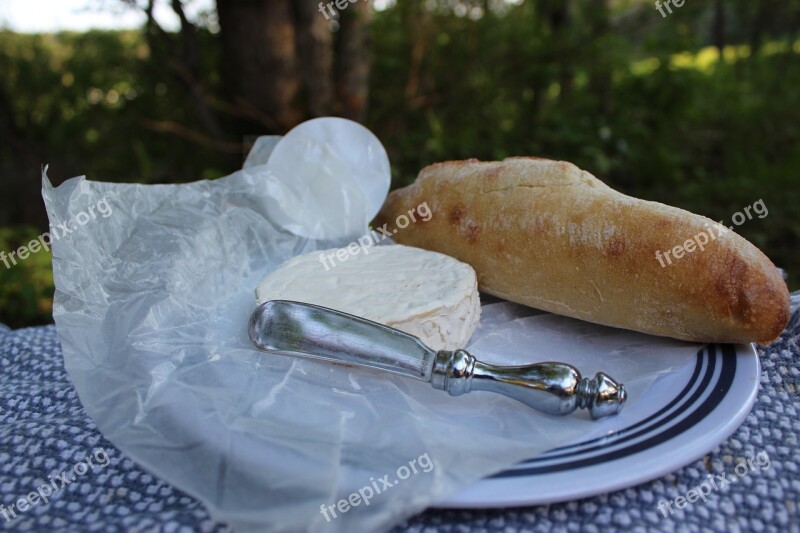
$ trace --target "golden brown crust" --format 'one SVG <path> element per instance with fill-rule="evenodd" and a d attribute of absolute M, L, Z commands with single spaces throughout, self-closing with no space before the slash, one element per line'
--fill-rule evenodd
<path fill-rule="evenodd" d="M 483 292 L 542 309 L 597 323 L 693 341 L 710 342 L 769 342 L 778 336 L 789 320 L 789 293 L 779 272 L 763 253 L 733 231 L 716 226 L 712 220 L 672 207 L 623 195 L 570 163 L 536 158 L 510 158 L 501 162 L 457 161 L 434 164 L 423 169 L 414 185 L 392 192 L 379 215 L 380 224 L 391 220 L 426 201 L 433 215 L 429 222 L 419 222 L 395 234 L 397 242 L 446 253 L 474 266 Z M 708 240 L 702 249 L 668 261 L 655 256 L 692 240 Z"/>

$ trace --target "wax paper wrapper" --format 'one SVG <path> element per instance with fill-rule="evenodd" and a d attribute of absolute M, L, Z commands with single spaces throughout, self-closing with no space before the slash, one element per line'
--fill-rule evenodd
<path fill-rule="evenodd" d="M 54 233 L 53 262 L 56 291 L 53 310 L 67 368 L 84 407 L 106 437 L 135 462 L 202 501 L 214 519 L 230 524 L 237 531 L 382 531 L 482 478 L 561 444 L 604 434 L 625 421 L 625 411 L 614 420 L 591 421 L 585 413 L 562 417 L 543 415 L 503 396 L 480 392 L 454 398 L 423 383 L 401 377 L 260 352 L 250 344 L 247 333 L 248 317 L 256 307 L 253 290 L 262 277 L 295 255 L 351 242 L 365 229 L 377 193 L 342 177 L 343 185 L 318 191 L 318 179 L 305 179 L 316 170 L 327 179 L 339 179 L 349 163 L 380 152 L 368 136 L 353 158 L 336 152 L 360 146 L 352 131 L 328 144 L 324 136 L 342 133 L 329 124 L 287 148 L 276 138 L 260 141 L 244 169 L 222 179 L 177 185 L 110 184 L 75 177 L 54 189 L 45 178 L 43 194 Z M 575 362 L 586 375 L 600 369 L 625 383 L 633 406 L 657 376 L 691 360 L 698 347 L 535 312 L 514 304 L 499 302 L 484 305 L 482 323 L 468 348 L 486 361 L 512 363 L 558 360 Z M 280 148 L 294 155 L 300 170 L 289 176 L 270 162 Z M 392 286 L 373 287 L 388 299 L 398 296 Z"/>

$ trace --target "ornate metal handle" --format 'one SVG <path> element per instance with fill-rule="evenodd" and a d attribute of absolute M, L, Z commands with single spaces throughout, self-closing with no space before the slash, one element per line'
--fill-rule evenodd
<path fill-rule="evenodd" d="M 602 372 L 598 372 L 594 379 L 583 378 L 575 367 L 564 363 L 546 362 L 522 366 L 495 366 L 481 362 L 464 350 L 438 352 L 434 364 L 431 381 L 434 388 L 446 391 L 451 395 L 456 396 L 477 390 L 494 392 L 517 400 L 537 410 L 556 415 L 566 415 L 580 408 L 588 409 L 593 419 L 618 414 L 627 398 L 624 387 Z"/>

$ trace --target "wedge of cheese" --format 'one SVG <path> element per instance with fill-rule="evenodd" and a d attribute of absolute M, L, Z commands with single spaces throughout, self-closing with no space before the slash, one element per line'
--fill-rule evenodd
<path fill-rule="evenodd" d="M 475 272 L 470 266 L 444 254 L 401 245 L 388 245 L 371 247 L 353 247 L 313 252 L 287 261 L 261 281 L 256 290 L 256 298 L 259 304 L 269 300 L 282 299 L 315 304 L 335 309 L 393 327 L 418 337 L 427 345 L 436 350 L 452 350 L 465 347 L 478 325 L 480 314 L 480 303 Z"/>

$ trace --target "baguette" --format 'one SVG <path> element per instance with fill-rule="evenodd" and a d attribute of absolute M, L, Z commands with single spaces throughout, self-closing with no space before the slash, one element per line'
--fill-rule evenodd
<path fill-rule="evenodd" d="M 433 216 L 426 222 L 419 221 L 393 234 L 399 243 L 445 253 L 473 266 L 482 292 L 539 309 L 605 325 L 689 341 L 735 343 L 772 341 L 784 330 L 790 315 L 788 290 L 779 271 L 761 251 L 739 235 L 705 217 L 659 203 L 637 199 L 615 191 L 590 174 L 569 163 L 536 158 L 510 158 L 501 162 L 457 161 L 434 164 L 423 169 L 414 184 L 391 193 L 375 222 L 392 224 L 398 217 L 426 201 Z M 694 251 L 678 257 L 663 254 L 679 245 L 689 247 L 688 240 L 695 240 Z M 696 247 L 702 239 L 707 241 L 702 250 Z"/>

